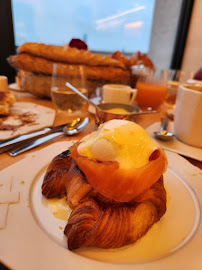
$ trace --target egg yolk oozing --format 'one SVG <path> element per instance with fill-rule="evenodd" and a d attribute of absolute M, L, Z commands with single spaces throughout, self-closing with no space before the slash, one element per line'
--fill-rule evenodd
<path fill-rule="evenodd" d="M 115 161 L 119 163 L 119 167 L 127 169 L 134 168 L 139 168 L 147 164 L 151 155 L 158 147 L 157 143 L 151 139 L 144 129 L 137 124 L 133 122 L 124 120 L 112 120 L 101 125 L 98 130 L 83 138 L 80 143 L 77 150 L 79 155 L 88 157 L 90 159 L 100 161 Z"/>

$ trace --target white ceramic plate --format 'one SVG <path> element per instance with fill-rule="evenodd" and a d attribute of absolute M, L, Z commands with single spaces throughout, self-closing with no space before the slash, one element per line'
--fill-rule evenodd
<path fill-rule="evenodd" d="M 21 124 L 20 114 L 21 116 L 24 112 L 24 114 L 28 114 L 32 115 L 33 122 L 31 123 L 27 123 L 19 127 L 18 127 L 14 130 L 0 130 L 0 140 L 3 140 L 8 139 L 13 137 L 31 132 L 37 130 L 41 129 L 45 127 L 49 127 L 53 125 L 55 117 L 55 110 L 43 106 L 28 102 L 15 102 L 13 106 L 12 106 L 10 110 L 11 112 L 11 116 L 8 116 L 4 122 L 4 124 L 17 126 Z"/>
<path fill-rule="evenodd" d="M 106 269 L 115 270 L 129 269 L 142 270 L 178 269 L 188 270 L 192 269 L 197 270 L 202 269 L 202 259 L 201 255 L 202 241 L 202 229 L 200 221 L 200 206 L 202 202 L 202 192 L 201 171 L 197 168 L 175 153 L 170 152 L 166 152 L 169 163 L 168 171 L 165 175 L 165 181 L 170 198 L 168 202 L 168 211 L 159 223 L 162 230 L 157 232 L 161 235 L 165 228 L 169 229 L 169 233 L 180 234 L 182 235 L 187 223 L 191 226 L 177 245 L 172 247 L 165 254 L 161 254 L 159 259 L 145 262 L 127 263 L 110 263 L 93 260 L 77 254 L 66 249 L 66 239 L 59 227 L 60 221 L 50 214 L 46 206 L 41 199 L 41 192 L 40 187 L 43 176 L 48 164 L 54 156 L 67 149 L 71 144 L 71 142 L 58 142 L 44 149 L 27 154 L 26 158 L 4 170 L 0 174 L 1 183 L 0 190 L 10 182 L 11 182 L 10 190 L 20 192 L 20 203 L 9 205 L 7 221 L 5 228 L 0 230 L 0 260 L 5 264 L 15 270 L 31 270 L 58 269 L 62 270 L 70 269 L 97 270 Z M 174 211 L 175 218 L 168 222 L 168 217 L 167 213 Z M 114 251 L 105 251 L 109 258 L 114 255 Z M 153 248 L 160 243 L 158 237 L 153 242 Z M 169 237 L 165 234 L 166 243 L 170 241 Z M 124 250 L 119 253 L 119 257 L 124 256 Z M 150 237 L 152 230 L 146 236 L 146 240 Z"/>
<path fill-rule="evenodd" d="M 162 148 L 163 148 L 170 151 L 186 156 L 197 160 L 202 161 L 202 148 L 199 148 L 188 145 L 176 139 L 178 138 L 174 137 L 174 139 L 169 141 L 162 141 L 158 139 L 155 138 L 154 133 L 156 131 L 160 130 L 160 122 L 157 122 L 147 128 L 146 130 L 150 136 L 156 140 Z M 173 132 L 174 129 L 173 124 L 172 122 L 169 122 L 169 125 L 168 130 Z"/>
<path fill-rule="evenodd" d="M 18 91 L 23 92 L 23 90 L 16 84 L 18 83 L 10 83 L 12 84 L 8 84 L 10 85 L 8 86 L 10 90 Z"/>
<path fill-rule="evenodd" d="M 189 84 L 201 86 L 202 84 L 202 80 L 189 79 L 187 82 Z"/>

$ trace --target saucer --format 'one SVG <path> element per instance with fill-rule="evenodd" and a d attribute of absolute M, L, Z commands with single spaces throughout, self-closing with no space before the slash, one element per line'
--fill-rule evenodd
<path fill-rule="evenodd" d="M 167 141 L 163 141 L 156 139 L 155 135 L 154 137 L 154 132 L 158 130 L 160 130 L 160 122 L 156 122 L 147 128 L 146 130 L 151 137 L 155 139 L 162 148 L 168 150 L 182 155 L 187 157 L 201 161 L 202 161 L 202 149 L 188 145 L 180 141 L 179 141 L 175 136 L 173 140 Z M 174 129 L 174 127 L 173 122 L 169 122 L 169 126 L 168 130 L 172 132 Z"/>

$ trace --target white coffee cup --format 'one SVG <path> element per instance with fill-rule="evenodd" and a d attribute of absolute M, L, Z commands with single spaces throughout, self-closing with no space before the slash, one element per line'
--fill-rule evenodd
<path fill-rule="evenodd" d="M 131 87 L 127 85 L 115 84 L 107 84 L 102 87 L 102 98 L 104 103 L 117 103 L 128 104 L 132 104 L 136 96 L 137 92 L 137 90 L 136 89 L 132 89 Z"/>
<path fill-rule="evenodd" d="M 202 88 L 193 86 L 186 86 L 179 86 L 176 103 L 175 113 L 174 118 L 174 131 L 177 138 L 181 141 L 187 144 L 197 147 L 202 147 Z"/>
<path fill-rule="evenodd" d="M 6 76 L 0 75 L 0 91 L 8 91 L 8 78 Z"/>

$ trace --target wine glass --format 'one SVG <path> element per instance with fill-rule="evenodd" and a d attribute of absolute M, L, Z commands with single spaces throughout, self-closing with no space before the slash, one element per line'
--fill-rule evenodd
<path fill-rule="evenodd" d="M 61 64 L 54 64 L 53 67 L 52 79 L 51 88 L 51 94 L 52 100 L 55 105 L 58 112 L 62 112 L 71 115 L 79 114 L 85 107 L 86 101 L 78 95 L 67 86 L 66 87 L 66 82 L 70 83 L 85 95 L 87 96 L 88 94 L 86 87 L 85 66 L 81 65 L 68 65 L 68 66 Z"/>
<path fill-rule="evenodd" d="M 161 106 L 163 103 L 166 97 L 167 92 L 168 72 L 167 70 L 157 70 L 155 71 L 148 71 L 144 76 L 139 78 L 136 85 L 137 93 L 136 99 L 138 106 L 142 109 L 148 110 L 155 109 Z"/>

